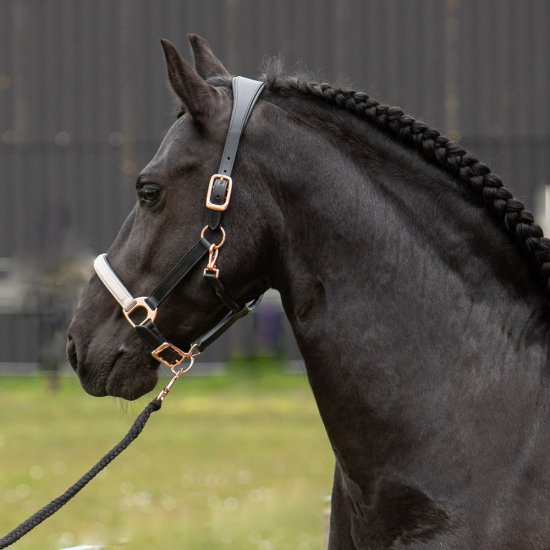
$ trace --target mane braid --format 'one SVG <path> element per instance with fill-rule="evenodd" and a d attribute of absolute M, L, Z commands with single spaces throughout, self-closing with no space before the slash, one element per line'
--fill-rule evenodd
<path fill-rule="evenodd" d="M 268 88 L 274 92 L 284 95 L 294 91 L 302 95 L 313 96 L 343 108 L 366 119 L 404 143 L 412 145 L 423 157 L 461 179 L 482 198 L 488 210 L 499 219 L 529 260 L 539 269 L 545 288 L 550 291 L 550 239 L 544 238 L 542 228 L 535 223 L 532 213 L 526 210 L 522 202 L 513 197 L 512 193 L 503 186 L 501 178 L 490 171 L 489 167 L 482 163 L 473 155 L 467 152 L 462 146 L 443 136 L 436 130 L 410 116 L 403 113 L 401 109 L 381 104 L 364 93 L 341 88 L 333 88 L 330 84 L 310 82 L 295 77 L 283 78 L 276 76 L 268 78 Z"/>

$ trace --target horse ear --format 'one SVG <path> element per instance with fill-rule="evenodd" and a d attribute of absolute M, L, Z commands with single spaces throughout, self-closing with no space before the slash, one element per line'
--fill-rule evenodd
<path fill-rule="evenodd" d="M 164 51 L 169 79 L 171 85 L 174 91 L 181 100 L 193 119 L 198 122 L 205 122 L 208 117 L 214 109 L 217 96 L 215 88 L 205 82 L 187 62 L 183 60 L 172 43 L 167 40 L 161 39 L 161 43 Z"/>
<path fill-rule="evenodd" d="M 206 80 L 207 78 L 219 76 L 227 77 L 231 76 L 230 74 L 220 61 L 215 56 L 206 40 L 200 36 L 195 34 L 188 34 L 188 38 L 192 48 L 196 70 L 201 77 Z"/>

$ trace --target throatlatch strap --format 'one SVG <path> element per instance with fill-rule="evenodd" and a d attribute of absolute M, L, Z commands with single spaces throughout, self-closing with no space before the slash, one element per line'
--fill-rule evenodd
<path fill-rule="evenodd" d="M 227 135 L 221 160 L 218 171 L 219 175 L 230 176 L 233 168 L 241 136 L 244 128 L 249 118 L 253 108 L 265 86 L 265 83 L 253 80 L 243 77 L 238 76 L 233 78 L 232 85 L 234 98 L 232 112 Z M 220 224 L 223 212 L 219 211 L 210 210 L 208 224 L 211 230 L 215 230 Z M 214 183 L 213 189 L 214 193 L 223 196 L 227 185 L 227 181 L 219 180 Z"/>

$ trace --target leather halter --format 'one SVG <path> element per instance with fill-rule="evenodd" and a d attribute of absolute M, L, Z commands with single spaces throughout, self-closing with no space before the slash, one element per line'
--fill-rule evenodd
<path fill-rule="evenodd" d="M 151 351 L 153 357 L 178 375 L 186 371 L 191 367 L 194 355 L 202 351 L 238 320 L 254 309 L 263 296 L 244 304 L 237 302 L 230 297 L 219 278 L 219 271 L 215 265 L 219 250 L 225 242 L 225 232 L 221 224 L 223 213 L 229 206 L 233 183 L 231 174 L 242 133 L 254 106 L 265 86 L 265 83 L 241 77 L 234 77 L 232 81 L 233 97 L 233 107 L 223 152 L 218 172 L 210 178 L 206 199 L 208 222 L 196 243 L 160 282 L 148 297 L 133 297 L 107 260 L 107 254 L 100 254 L 94 262 L 94 268 L 101 281 L 121 306 L 125 317 Z M 174 289 L 195 267 L 208 253 L 209 259 L 203 274 L 204 279 L 210 283 L 217 295 L 230 311 L 221 321 L 195 341 L 186 353 L 166 340 L 154 323 L 157 313 L 157 309 Z M 220 235 L 220 242 L 212 243 L 204 236 L 207 230 Z M 176 370 L 186 359 L 191 363 L 186 369 Z"/>

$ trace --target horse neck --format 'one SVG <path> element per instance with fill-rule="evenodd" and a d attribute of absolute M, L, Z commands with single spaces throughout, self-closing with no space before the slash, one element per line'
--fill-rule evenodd
<path fill-rule="evenodd" d="M 321 117 L 310 113 L 302 117 L 304 126 L 295 128 L 281 167 L 280 208 L 283 214 L 278 267 L 272 274 L 306 362 L 308 374 L 324 420 L 335 446 L 346 445 L 346 436 L 339 441 L 338 428 L 343 419 L 356 426 L 359 411 L 383 423 L 385 437 L 395 428 L 404 437 L 414 439 L 414 421 L 431 422 L 459 407 L 479 414 L 479 422 L 517 422 L 518 411 L 537 402 L 542 370 L 547 362 L 547 324 L 541 315 L 543 296 L 528 266 L 506 233 L 461 183 L 352 116 L 334 113 L 320 122 Z M 316 126 L 316 134 L 307 131 L 306 124 Z"/>

